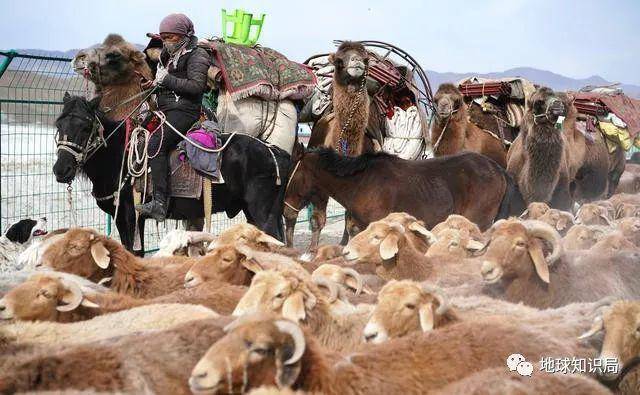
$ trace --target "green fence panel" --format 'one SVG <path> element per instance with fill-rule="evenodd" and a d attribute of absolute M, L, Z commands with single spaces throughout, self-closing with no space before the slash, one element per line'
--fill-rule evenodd
<path fill-rule="evenodd" d="M 13 51 L 0 52 L 0 232 L 4 232 L 10 224 L 27 217 L 34 218 L 47 216 L 50 230 L 73 225 L 71 212 L 68 207 L 66 186 L 56 182 L 51 169 L 56 159 L 56 150 L 54 142 L 54 121 L 62 109 L 62 98 L 65 92 L 89 96 L 93 94 L 93 86 L 74 72 L 71 67 L 71 59 L 20 54 Z M 97 206 L 90 193 L 91 187 L 89 181 L 78 179 L 73 182 L 72 198 L 77 218 L 77 225 L 91 227 L 106 233 L 112 226 L 111 221 Z M 165 232 L 182 226 L 176 221 L 167 221 L 158 225 L 148 220 L 145 235 L 145 246 L 152 252 Z M 215 214 L 212 223 L 212 232 L 218 233 L 235 223 L 245 222 L 243 215 L 229 220 L 225 214 Z M 342 218 L 344 210 L 332 200 L 327 209 L 329 218 Z M 310 219 L 306 213 L 300 216 L 299 222 L 306 222 Z M 112 236 L 117 237 L 117 230 L 113 224 Z"/>

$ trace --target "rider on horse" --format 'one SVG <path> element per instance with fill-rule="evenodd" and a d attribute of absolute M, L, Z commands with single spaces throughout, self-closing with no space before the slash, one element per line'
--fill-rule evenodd
<path fill-rule="evenodd" d="M 170 14 L 161 21 L 159 31 L 163 43 L 163 47 L 153 83 L 157 88 L 157 102 L 159 110 L 164 113 L 167 122 L 184 135 L 199 119 L 203 94 L 207 89 L 207 73 L 210 63 L 210 57 L 204 49 L 197 47 L 197 38 L 194 34 L 193 22 L 185 14 Z M 148 151 L 151 155 L 155 155 L 150 161 L 153 183 L 153 200 L 135 207 L 142 215 L 162 222 L 167 217 L 168 203 L 169 152 L 183 139 L 167 125 L 163 124 L 162 128 L 150 137 Z"/>

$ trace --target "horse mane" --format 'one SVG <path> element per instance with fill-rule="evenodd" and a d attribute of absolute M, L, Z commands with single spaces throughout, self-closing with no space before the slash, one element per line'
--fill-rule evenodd
<path fill-rule="evenodd" d="M 356 157 L 350 157 L 339 154 L 331 148 L 322 147 L 310 150 L 309 153 L 313 153 L 317 154 L 319 159 L 318 163 L 320 167 L 338 177 L 344 177 L 353 175 L 364 171 L 376 164 L 382 162 L 394 162 L 400 159 L 396 156 L 384 152 L 370 153 L 365 153 Z"/>

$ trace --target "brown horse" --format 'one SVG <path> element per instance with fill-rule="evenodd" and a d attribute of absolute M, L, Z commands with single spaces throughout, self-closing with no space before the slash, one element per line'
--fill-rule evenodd
<path fill-rule="evenodd" d="M 432 227 L 452 214 L 460 214 L 477 224 L 482 229 L 486 229 L 497 219 L 521 213 L 523 209 L 522 199 L 513 181 L 499 165 L 485 156 L 476 153 L 466 152 L 450 156 L 419 161 L 409 161 L 384 153 L 366 153 L 358 157 L 345 157 L 328 148 L 319 148 L 302 154 L 291 175 L 285 201 L 288 207 L 301 208 L 319 194 L 327 195 L 335 199 L 350 212 L 356 225 L 362 229 L 373 221 L 379 220 L 392 212 L 406 212 L 425 222 L 428 227 Z"/>

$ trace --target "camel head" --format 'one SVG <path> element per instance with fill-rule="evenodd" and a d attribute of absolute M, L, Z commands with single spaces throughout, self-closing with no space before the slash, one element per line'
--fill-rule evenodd
<path fill-rule="evenodd" d="M 445 83 L 440 85 L 438 90 L 434 98 L 434 102 L 436 107 L 436 112 L 439 118 L 447 118 L 452 116 L 458 112 L 464 105 L 463 97 L 460 91 L 454 84 L 449 83 Z"/>
<path fill-rule="evenodd" d="M 100 87 L 130 83 L 133 79 L 137 80 L 141 75 L 151 79 L 151 73 L 145 59 L 145 54 L 139 50 L 132 44 L 124 40 L 120 35 L 114 34 L 109 34 L 102 44 L 98 46 L 89 48 L 79 51 L 72 61 L 73 68 L 78 73 L 84 76 Z"/>
<path fill-rule="evenodd" d="M 563 103 L 562 98 L 549 88 L 545 87 L 540 87 L 531 95 L 527 101 L 526 106 L 527 118 L 532 117 L 535 124 L 541 124 L 554 125 L 557 121 L 558 117 L 566 115 L 566 108 Z"/>
<path fill-rule="evenodd" d="M 329 61 L 335 66 L 334 81 L 341 85 L 360 84 L 365 76 L 365 72 L 368 66 L 369 60 L 369 55 L 362 43 L 346 41 L 339 46 L 337 51 L 329 55 Z"/>

